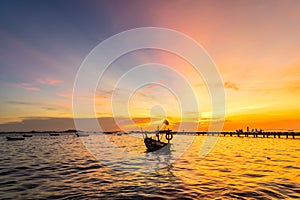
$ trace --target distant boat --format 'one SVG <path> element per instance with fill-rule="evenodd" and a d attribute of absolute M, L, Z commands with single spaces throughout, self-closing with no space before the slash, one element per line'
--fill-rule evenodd
<path fill-rule="evenodd" d="M 150 152 L 158 150 L 164 147 L 170 147 L 170 140 L 174 139 L 173 138 L 173 135 L 172 130 L 160 130 L 158 129 L 156 133 L 154 138 L 152 137 L 148 137 L 147 133 L 146 135 L 145 133 L 144 142 L 147 149 L 147 152 Z M 165 136 L 165 138 L 168 142 L 162 142 L 163 136 Z M 169 125 L 169 123 L 166 119 L 164 122 L 165 125 Z"/>
<path fill-rule="evenodd" d="M 130 134 L 128 132 L 120 131 L 121 132 L 116 132 L 116 135 L 120 136 L 124 134 Z"/>
<path fill-rule="evenodd" d="M 51 133 L 48 135 L 53 136 L 59 136 L 61 134 L 57 133 Z"/>
<path fill-rule="evenodd" d="M 24 140 L 24 138 L 22 137 L 10 137 L 8 136 L 6 137 L 8 141 L 13 141 L 20 140 Z"/>
<path fill-rule="evenodd" d="M 78 137 L 85 137 L 89 136 L 89 134 L 81 132 L 77 132 L 74 134 Z"/>
<path fill-rule="evenodd" d="M 32 135 L 28 134 L 24 134 L 21 136 L 26 137 L 32 137 Z"/>
<path fill-rule="evenodd" d="M 112 134 L 116 132 L 105 131 L 105 132 L 102 133 L 104 134 Z"/>

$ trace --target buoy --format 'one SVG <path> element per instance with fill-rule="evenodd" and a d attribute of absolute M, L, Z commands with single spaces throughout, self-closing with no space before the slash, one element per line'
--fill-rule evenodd
<path fill-rule="evenodd" d="M 165 136 L 168 141 L 172 140 L 173 138 L 173 134 L 171 133 L 167 133 L 166 136 Z"/>

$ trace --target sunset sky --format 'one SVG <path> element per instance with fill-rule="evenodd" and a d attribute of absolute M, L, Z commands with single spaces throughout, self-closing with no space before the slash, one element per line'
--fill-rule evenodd
<path fill-rule="evenodd" d="M 283 129 L 300 129 L 300 1 L 278 1 L 274 0 L 256 1 L 132 1 L 75 1 L 67 0 L 65 1 L 0 1 L 0 16 L 0 131 L 41 130 L 60 130 L 72 128 L 72 92 L 76 74 L 85 58 L 99 43 L 112 36 L 126 30 L 142 27 L 160 27 L 176 30 L 194 39 L 206 50 L 217 67 L 223 81 L 226 98 L 226 112 L 224 130 L 235 130 L 241 128 Z M 204 81 L 196 75 L 191 65 L 177 56 L 164 52 L 150 49 L 131 53 L 118 59 L 106 73 L 95 95 L 96 117 L 101 118 L 108 130 L 117 129 L 111 117 L 117 117 L 126 130 L 152 129 L 150 118 L 154 124 L 160 124 L 166 117 L 175 129 L 180 121 L 187 124 L 186 128 L 198 118 L 199 130 L 207 130 L 211 119 L 211 103 L 210 96 Z M 187 99 L 192 99 L 194 93 L 200 110 L 193 110 L 193 106 L 183 111 L 179 108 L 176 94 Z M 142 65 L 149 63 L 158 63 L 149 67 L 141 67 L 122 77 L 132 66 Z M 153 76 L 157 78 L 155 84 L 149 84 L 139 88 L 134 88 L 143 80 L 151 81 Z M 191 113 L 191 118 L 181 121 L 180 112 Z M 124 114 L 122 110 L 124 105 L 129 109 L 129 115 Z M 135 126 L 129 122 L 128 115 L 135 122 Z M 81 118 L 92 118 L 83 113 Z M 110 106 L 114 95 L 113 108 Z"/>

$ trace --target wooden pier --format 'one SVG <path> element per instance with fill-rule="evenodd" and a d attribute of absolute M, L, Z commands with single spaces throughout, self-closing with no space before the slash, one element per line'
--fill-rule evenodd
<path fill-rule="evenodd" d="M 188 134 L 200 136 L 200 135 L 207 136 L 220 136 L 227 137 L 225 136 L 236 137 L 244 137 L 263 138 L 285 138 L 296 139 L 300 139 L 300 132 L 265 132 L 261 131 L 253 132 L 245 132 L 241 131 L 231 132 L 208 132 L 205 131 L 201 132 L 177 132 L 177 134 Z"/>

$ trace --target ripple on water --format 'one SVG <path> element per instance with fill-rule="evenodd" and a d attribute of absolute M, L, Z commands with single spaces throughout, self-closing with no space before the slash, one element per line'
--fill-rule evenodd
<path fill-rule="evenodd" d="M 52 199 L 88 199 L 92 198 L 127 199 L 201 199 L 226 198 L 249 199 L 300 198 L 299 156 L 297 151 L 300 145 L 300 140 L 291 140 L 248 138 L 241 139 L 227 137 L 219 139 L 217 144 L 210 154 L 203 158 L 199 158 L 194 152 L 198 149 L 193 147 L 180 159 L 169 165 L 171 160 L 167 155 L 157 155 L 147 154 L 142 151 L 129 159 L 115 160 L 109 148 L 105 150 L 99 160 L 95 159 L 88 151 L 79 138 L 69 135 L 62 135 L 58 137 L 52 137 L 45 135 L 35 136 L 20 142 L 8 142 L 0 136 L 0 199 Z M 160 169 L 146 166 L 144 161 L 154 161 L 159 158 L 165 163 Z M 136 152 L 144 144 L 142 142 L 133 144 L 133 147 L 128 147 L 128 143 L 119 144 L 121 146 L 131 148 Z M 200 145 L 204 137 L 198 136 L 195 144 Z M 120 135 L 116 140 L 122 142 Z M 171 152 L 177 151 L 175 147 Z M 105 161 L 105 166 L 100 160 Z"/>

